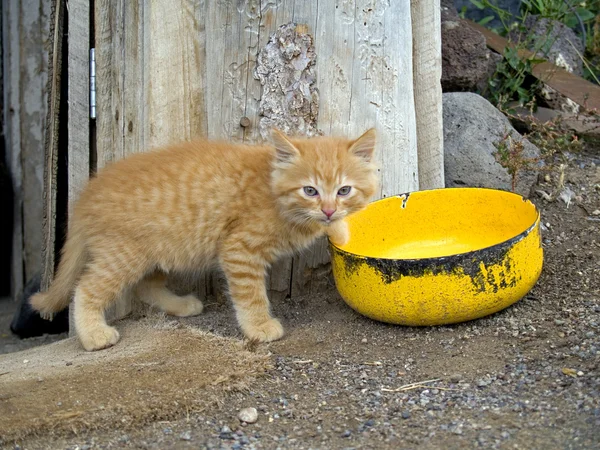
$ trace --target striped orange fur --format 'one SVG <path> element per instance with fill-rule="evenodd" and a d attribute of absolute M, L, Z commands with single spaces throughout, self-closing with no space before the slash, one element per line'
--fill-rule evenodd
<path fill-rule="evenodd" d="M 343 243 L 349 239 L 344 217 L 365 207 L 377 188 L 377 172 L 372 160 L 376 133 L 372 128 L 356 140 L 326 137 L 291 139 L 274 129 L 271 144 L 253 146 L 199 140 L 131 156 L 108 166 L 91 180 L 75 206 L 56 277 L 49 290 L 31 297 L 31 305 L 43 315 L 50 315 L 67 307 L 74 292 L 74 318 L 77 333 L 85 350 L 96 350 L 114 345 L 119 339 L 118 331 L 106 323 L 104 312 L 125 289 L 132 288 L 141 301 L 158 306 L 169 314 L 184 316 L 200 314 L 203 304 L 193 296 L 180 297 L 166 289 L 164 274 L 174 271 L 196 271 L 219 267 L 224 272 L 241 329 L 248 338 L 263 341 L 277 340 L 284 334 L 280 322 L 271 316 L 265 284 L 265 270 L 278 258 L 306 247 L 321 235 L 328 234 L 334 242 Z"/>

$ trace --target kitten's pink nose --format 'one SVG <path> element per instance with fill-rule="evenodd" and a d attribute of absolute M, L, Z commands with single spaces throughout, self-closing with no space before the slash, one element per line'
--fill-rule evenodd
<path fill-rule="evenodd" d="M 329 220 L 334 213 L 335 213 L 336 209 L 322 209 L 322 212 L 326 215 Z"/>

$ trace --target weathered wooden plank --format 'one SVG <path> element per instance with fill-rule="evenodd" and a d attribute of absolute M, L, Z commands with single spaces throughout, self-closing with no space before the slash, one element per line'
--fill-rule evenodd
<path fill-rule="evenodd" d="M 145 30 L 143 51 L 146 101 L 145 122 L 150 126 L 145 132 L 145 146 L 149 148 L 184 140 L 188 140 L 206 135 L 207 125 L 204 104 L 205 33 L 203 19 L 205 8 L 204 1 L 180 0 L 150 2 L 145 4 L 144 15 L 147 19 L 143 24 Z M 127 79 L 127 90 L 131 90 L 132 95 L 139 94 L 139 88 L 134 84 L 134 80 Z M 136 59 L 132 53 L 131 59 Z"/>
<path fill-rule="evenodd" d="M 368 47 L 383 48 L 384 54 L 378 58 L 374 55 L 364 60 L 363 64 L 374 69 L 372 74 L 366 74 L 368 78 L 366 92 L 381 92 L 382 103 L 377 116 L 379 146 L 377 151 L 380 159 L 381 169 L 381 198 L 419 189 L 416 121 L 414 103 L 412 48 L 412 35 L 409 2 L 392 2 L 383 15 L 383 32 L 374 33 L 373 38 L 364 40 L 363 52 L 369 53 Z M 377 8 L 384 9 L 386 2 L 380 1 Z M 363 6 L 361 10 L 368 16 L 368 6 Z M 378 102 L 374 95 L 372 102 Z"/>
<path fill-rule="evenodd" d="M 69 12 L 68 81 L 68 96 L 69 100 L 68 111 L 69 122 L 68 129 L 68 213 L 69 218 L 75 201 L 88 181 L 90 168 L 90 101 L 89 97 L 90 53 L 90 9 L 89 2 L 84 0 L 69 0 Z"/>
<path fill-rule="evenodd" d="M 126 64 L 130 63 L 125 52 L 125 29 L 130 25 L 124 11 L 129 3 L 122 0 L 101 0 L 95 2 L 94 14 L 95 30 L 96 90 L 96 158 L 97 169 L 100 170 L 107 165 L 126 156 L 125 142 L 125 110 L 125 76 Z M 127 293 L 106 312 L 107 321 L 120 318 L 128 315 L 132 308 L 131 296 Z M 135 104 L 139 104 L 139 96 Z M 141 92 L 137 91 L 138 97 Z"/>
<path fill-rule="evenodd" d="M 256 46 L 260 16 L 260 2 L 255 0 L 234 2 L 230 0 L 224 0 L 219 2 L 208 2 L 207 7 L 206 34 L 212 37 L 206 41 L 206 59 L 215 63 L 207 66 L 206 81 L 207 88 L 206 97 L 208 128 L 208 137 L 213 138 L 225 138 L 235 141 L 243 141 L 245 131 L 239 122 L 246 113 L 247 100 L 248 83 L 256 83 L 251 73 L 252 67 L 251 60 L 255 60 L 256 51 L 251 48 Z"/>
<path fill-rule="evenodd" d="M 317 72 L 320 100 L 318 127 L 328 135 L 358 136 L 368 128 L 374 126 L 378 127 L 378 145 L 377 156 L 381 169 L 381 187 L 378 198 L 418 189 L 417 156 L 414 107 L 413 103 L 411 29 L 409 2 L 357 1 L 353 2 L 320 2 L 318 6 L 315 42 L 318 61 Z M 328 261 L 327 242 L 323 239 L 307 253 L 294 258 L 292 280 L 292 296 L 322 290 L 328 283 Z"/>
<path fill-rule="evenodd" d="M 15 198 L 13 220 L 12 283 L 14 295 L 18 294 L 26 281 L 40 271 L 42 262 L 41 258 L 42 238 L 41 229 L 44 155 L 43 151 L 47 100 L 46 92 L 47 72 L 47 53 L 45 44 L 48 33 L 48 18 L 49 2 L 41 0 L 11 1 L 4 2 L 3 16 L 5 33 L 5 77 L 6 95 L 6 136 L 7 160 L 13 181 L 13 187 Z"/>
<path fill-rule="evenodd" d="M 24 259 L 24 275 L 26 282 L 41 269 L 41 259 L 42 235 L 40 227 L 42 220 L 42 202 L 44 155 L 43 150 L 47 100 L 46 94 L 47 74 L 47 62 L 48 58 L 45 44 L 48 34 L 48 2 L 41 0 L 21 0 L 20 5 L 20 55 L 21 67 L 19 81 L 21 109 L 20 128 L 21 159 L 22 163 L 23 188 L 23 237 Z"/>
<path fill-rule="evenodd" d="M 137 28 L 144 31 L 143 40 L 138 41 L 137 52 L 143 55 L 142 65 L 144 77 L 143 91 L 147 93 L 146 101 L 138 107 L 143 110 L 137 117 L 138 123 L 143 116 L 140 128 L 143 132 L 140 140 L 143 144 L 141 150 L 183 140 L 189 140 L 207 135 L 207 117 L 205 111 L 205 98 L 206 35 L 204 19 L 206 8 L 204 0 L 199 1 L 182 0 L 174 2 L 153 2 L 144 6 L 144 20 Z M 185 274 L 172 277 L 169 284 L 181 293 L 193 291 L 203 300 L 208 293 L 207 279 L 210 275 L 202 274 Z M 126 104 L 135 104 L 135 96 L 138 89 L 131 89 L 132 97 Z M 136 128 L 136 116 L 129 121 Z M 131 84 L 136 81 L 132 77 Z"/>
<path fill-rule="evenodd" d="M 266 4 L 261 11 L 260 29 L 259 30 L 257 54 L 266 46 L 271 36 L 281 25 L 292 22 L 297 24 L 305 32 L 313 33 L 315 28 L 317 15 L 316 2 L 304 2 L 292 0 L 284 0 L 280 2 L 271 2 Z M 269 295 L 272 300 L 277 302 L 292 294 L 293 288 L 292 278 L 293 274 L 293 257 L 280 261 L 271 268 L 268 279 Z M 258 105 L 263 94 L 263 88 L 255 84 L 250 85 L 252 102 L 247 103 L 247 115 L 254 126 L 249 130 L 253 140 L 261 140 L 259 123 L 260 117 Z"/>
<path fill-rule="evenodd" d="M 98 168 L 134 153 L 183 140 L 187 140 L 207 134 L 207 125 L 204 102 L 205 31 L 203 19 L 205 10 L 204 1 L 149 2 L 142 0 L 132 2 L 110 1 L 96 1 L 95 16 L 96 23 L 97 99 L 97 142 Z M 189 276 L 175 279 L 179 291 L 182 287 L 197 291 L 202 298 L 206 292 L 206 278 L 191 282 Z M 131 310 L 130 297 L 125 295 L 107 316 L 121 317 Z"/>
<path fill-rule="evenodd" d="M 89 180 L 90 166 L 90 98 L 89 94 L 90 84 L 90 26 L 91 14 L 89 2 L 84 0 L 70 0 L 68 22 L 69 31 L 68 60 L 68 129 L 67 144 L 68 160 L 67 165 L 68 193 L 67 218 L 70 219 L 74 204 Z M 70 309 L 69 319 L 70 325 L 70 334 L 74 336 L 75 330 L 72 309 Z"/>
<path fill-rule="evenodd" d="M 416 117 L 416 127 L 418 143 L 418 163 L 419 185 L 420 189 L 444 188 L 443 137 L 442 113 L 441 64 L 441 31 L 440 0 L 434 0 L 425 1 L 419 0 L 411 0 L 411 14 L 413 38 L 413 69 L 414 101 Z"/>
<path fill-rule="evenodd" d="M 125 156 L 123 139 L 124 133 L 123 117 L 124 101 L 124 73 L 126 61 L 124 57 L 124 33 L 125 21 L 123 0 L 101 0 L 95 2 L 95 33 L 96 87 L 97 91 L 96 100 L 96 127 L 97 133 L 96 144 L 97 168 L 100 169 L 111 162 Z"/>
<path fill-rule="evenodd" d="M 4 43 L 4 72 L 5 94 L 5 121 L 6 159 L 13 183 L 13 230 L 12 253 L 11 294 L 14 300 L 24 287 L 23 242 L 23 227 L 22 222 L 23 218 L 22 205 L 23 201 L 22 188 L 22 168 L 20 154 L 21 145 L 20 140 L 20 120 L 21 114 L 19 81 L 20 69 L 19 19 L 20 9 L 18 0 L 3 1 L 3 28 L 6 39 Z"/>
<path fill-rule="evenodd" d="M 48 82 L 47 86 L 48 98 L 47 121 L 45 133 L 43 213 L 42 228 L 43 232 L 42 247 L 42 268 L 41 291 L 47 290 L 54 276 L 55 260 L 55 246 L 57 211 L 57 179 L 59 143 L 59 122 L 63 52 L 64 1 L 60 0 L 53 0 L 50 18 L 50 34 L 51 44 L 49 48 Z"/>

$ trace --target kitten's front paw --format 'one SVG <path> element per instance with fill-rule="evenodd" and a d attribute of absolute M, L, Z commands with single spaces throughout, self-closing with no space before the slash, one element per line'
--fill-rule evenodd
<path fill-rule="evenodd" d="M 271 318 L 259 325 L 243 324 L 242 329 L 243 332 L 248 339 L 260 342 L 271 342 L 280 339 L 284 334 L 283 327 L 278 319 Z"/>
<path fill-rule="evenodd" d="M 332 225 L 330 230 L 327 233 L 331 242 L 337 246 L 344 246 L 349 242 L 350 238 L 350 233 L 348 227 L 345 223 L 341 222 L 342 223 Z"/>
<path fill-rule="evenodd" d="M 92 330 L 88 330 L 84 332 L 79 332 L 79 338 L 85 350 L 92 351 L 104 349 L 114 345 L 120 340 L 120 333 L 113 327 L 104 325 L 96 327 Z"/>

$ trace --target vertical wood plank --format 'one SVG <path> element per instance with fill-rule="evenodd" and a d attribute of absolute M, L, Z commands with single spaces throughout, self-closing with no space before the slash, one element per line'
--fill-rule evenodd
<path fill-rule="evenodd" d="M 47 50 L 49 2 L 42 0 L 32 0 L 16 1 L 11 0 L 4 3 L 3 15 L 5 44 L 4 70 L 6 91 L 5 104 L 6 112 L 5 116 L 7 160 L 13 181 L 13 189 L 15 197 L 13 220 L 12 283 L 14 295 L 18 294 L 26 281 L 40 271 L 42 264 L 41 250 L 42 246 L 42 204 L 44 165 L 44 139 L 46 123 L 47 91 L 46 93 L 48 55 Z"/>
<path fill-rule="evenodd" d="M 96 140 L 97 166 L 98 170 L 115 160 L 125 157 L 123 138 L 123 98 L 125 61 L 124 54 L 124 31 L 125 21 L 123 0 L 97 0 L 95 4 L 95 20 L 96 86 L 97 90 L 96 101 L 96 122 L 97 136 Z"/>
<path fill-rule="evenodd" d="M 11 0 L 3 3 L 3 11 L 4 53 L 5 113 L 6 160 L 12 178 L 14 198 L 13 213 L 12 265 L 11 284 L 11 296 L 15 299 L 22 290 L 24 285 L 22 209 L 23 198 L 22 193 L 22 170 L 20 154 L 21 145 L 20 140 L 20 118 L 21 112 L 19 94 L 20 58 L 19 35 L 19 26 L 20 2 L 16 0 Z"/>
<path fill-rule="evenodd" d="M 48 57 L 46 47 L 48 32 L 48 2 L 41 0 L 21 0 L 20 5 L 20 80 L 19 84 L 21 108 L 20 127 L 20 147 L 23 179 L 22 190 L 24 269 L 24 277 L 26 281 L 33 277 L 41 268 L 42 231 L 40 225 L 42 221 L 42 204 L 44 155 L 43 151 L 47 101 L 46 93 Z"/>
<path fill-rule="evenodd" d="M 196 138 L 207 134 L 204 93 L 205 39 L 204 17 L 206 9 L 203 1 L 181 0 L 172 2 L 140 0 L 130 2 L 98 0 L 95 7 L 97 83 L 97 144 L 98 168 L 131 154 L 178 141 Z M 178 288 L 187 287 L 198 292 L 201 297 L 206 294 L 206 278 L 192 282 L 186 276 L 175 279 Z M 131 310 L 131 296 L 125 295 L 109 313 L 109 317 L 121 317 Z"/>
<path fill-rule="evenodd" d="M 67 217 L 70 220 L 74 204 L 89 180 L 90 166 L 90 100 L 89 96 L 90 80 L 90 24 L 91 14 L 89 2 L 84 0 L 69 0 L 68 28 L 69 32 L 68 59 L 68 144 L 67 148 L 68 156 L 67 176 L 68 180 L 68 194 Z M 75 335 L 75 330 L 72 309 L 69 310 L 70 335 Z"/>
<path fill-rule="evenodd" d="M 43 231 L 42 248 L 42 267 L 41 290 L 44 291 L 48 289 L 54 275 L 56 223 L 57 210 L 56 206 L 59 133 L 59 119 L 63 54 L 63 46 L 64 1 L 60 0 L 54 0 L 51 5 L 50 26 L 51 45 L 49 51 L 48 82 L 47 86 L 48 98 L 48 119 L 45 132 L 44 159 L 44 182 L 42 227 Z"/>
<path fill-rule="evenodd" d="M 381 186 L 378 198 L 418 189 L 417 142 L 413 96 L 413 86 L 410 7 L 409 2 L 390 2 L 375 0 L 358 0 L 354 1 L 319 2 L 315 35 L 315 44 L 318 61 L 317 72 L 320 100 L 318 127 L 328 135 L 339 135 L 357 137 L 368 128 L 375 126 L 378 131 L 377 160 L 380 166 Z M 315 292 L 327 286 L 329 272 L 327 264 L 329 260 L 326 240 L 322 239 L 307 254 L 294 257 L 292 280 L 292 295 Z"/>
<path fill-rule="evenodd" d="M 204 0 L 180 0 L 172 2 L 140 2 L 143 13 L 137 15 L 141 20 L 136 28 L 144 31 L 137 44 L 128 46 L 131 50 L 130 60 L 137 60 L 141 74 L 136 74 L 135 70 L 126 72 L 126 84 L 133 87 L 127 91 L 132 97 L 126 101 L 126 108 L 139 102 L 135 97 L 141 90 L 146 94 L 143 103 L 130 114 L 126 132 L 135 134 L 136 126 L 140 131 L 139 144 L 127 148 L 127 152 L 141 151 L 179 141 L 195 139 L 207 135 L 208 129 L 205 101 L 206 41 L 205 19 L 206 5 Z M 207 296 L 209 274 L 181 274 L 170 277 L 169 284 L 179 293 L 195 292 L 202 300 Z M 138 83 L 136 88 L 136 80 L 143 80 L 143 84 Z"/>
<path fill-rule="evenodd" d="M 125 40 L 125 29 L 129 29 L 125 10 L 130 3 L 122 0 L 96 0 L 94 16 L 95 26 L 96 89 L 96 147 L 97 169 L 100 170 L 107 165 L 126 156 L 125 139 L 125 95 L 125 76 L 126 64 L 131 63 L 127 59 Z M 126 293 L 105 313 L 107 320 L 119 319 L 129 314 L 132 308 L 131 294 Z M 140 88 L 134 85 L 133 89 Z M 137 96 L 141 94 L 138 89 Z"/>
<path fill-rule="evenodd" d="M 189 140 L 206 135 L 207 127 L 204 103 L 205 32 L 202 17 L 206 8 L 204 1 L 181 0 L 146 2 L 144 9 L 146 19 L 138 28 L 144 27 L 143 67 L 144 75 L 144 87 L 137 83 L 126 74 L 127 91 L 136 96 L 143 87 L 146 95 L 144 118 L 149 127 L 144 133 L 145 147 L 150 148 L 184 140 Z M 138 148 L 126 149 L 126 153 L 145 150 Z M 128 60 L 140 60 L 132 54 Z"/>
<path fill-rule="evenodd" d="M 68 59 L 68 96 L 69 100 L 68 111 L 69 122 L 68 128 L 68 216 L 70 217 L 74 203 L 89 180 L 90 162 L 89 158 L 90 152 L 90 106 L 89 91 L 90 9 L 89 2 L 84 0 L 69 0 L 69 14 L 68 18 L 69 34 Z"/>
<path fill-rule="evenodd" d="M 411 12 L 413 36 L 414 101 L 416 114 L 416 127 L 419 146 L 418 151 L 419 189 L 444 188 L 443 130 L 442 119 L 441 56 L 441 31 L 440 0 L 425 1 L 419 0 L 411 0 Z"/>

